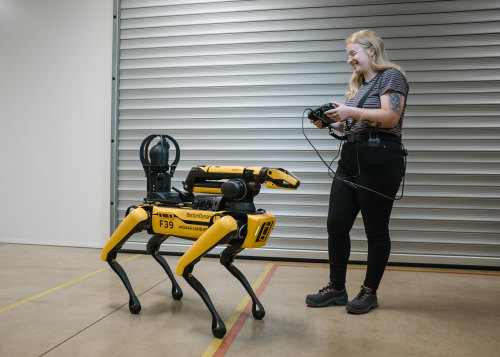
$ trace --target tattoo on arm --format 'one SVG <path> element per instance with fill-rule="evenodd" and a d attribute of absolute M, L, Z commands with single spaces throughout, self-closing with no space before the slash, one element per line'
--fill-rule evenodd
<path fill-rule="evenodd" d="M 382 126 L 382 123 L 378 121 L 375 121 L 367 119 L 363 119 L 361 122 L 367 125 L 372 126 L 379 128 Z"/>
<path fill-rule="evenodd" d="M 397 114 L 400 115 L 401 109 L 401 98 L 399 94 L 395 93 L 391 93 L 389 96 L 390 105 L 390 109 Z"/>

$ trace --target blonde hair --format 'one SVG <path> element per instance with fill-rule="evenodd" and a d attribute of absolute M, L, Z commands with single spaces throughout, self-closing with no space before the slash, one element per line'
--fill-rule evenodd
<path fill-rule="evenodd" d="M 353 34 L 345 40 L 347 44 L 359 44 L 365 51 L 370 49 L 373 45 L 374 50 L 374 54 L 371 58 L 371 65 L 374 70 L 378 72 L 391 68 L 397 69 L 399 71 L 407 78 L 404 70 L 399 66 L 389 61 L 385 49 L 383 41 L 377 33 L 371 30 L 362 30 Z M 363 82 L 364 76 L 353 71 L 349 84 L 349 91 L 344 95 L 348 100 L 353 98 L 358 92 Z"/>

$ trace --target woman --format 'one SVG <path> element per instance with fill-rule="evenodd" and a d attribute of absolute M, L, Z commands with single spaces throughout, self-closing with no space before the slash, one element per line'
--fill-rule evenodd
<path fill-rule="evenodd" d="M 331 102 L 337 107 L 325 113 L 337 123 L 331 125 L 339 131 L 346 133 L 346 142 L 342 147 L 341 156 L 331 189 L 327 224 L 330 271 L 330 282 L 317 294 L 307 295 L 306 305 L 317 307 L 323 307 L 335 304 L 344 305 L 349 313 L 367 313 L 378 306 L 377 290 L 389 258 L 391 245 L 388 226 L 391 212 L 394 201 L 379 194 L 394 198 L 397 194 L 404 171 L 404 160 L 401 142 L 401 131 L 409 86 L 402 68 L 388 61 L 382 39 L 372 30 L 364 30 L 355 33 L 346 39 L 347 61 L 353 68 L 349 91 L 345 95 L 347 99 L 345 104 Z M 345 279 L 350 250 L 350 239 L 349 234 L 359 210 L 361 211 L 368 241 L 368 260 L 366 277 L 358 295 L 349 303 L 345 286 Z M 323 129 L 321 121 L 312 121 L 318 128 Z M 351 182 L 365 187 L 354 187 L 345 181 Z"/>

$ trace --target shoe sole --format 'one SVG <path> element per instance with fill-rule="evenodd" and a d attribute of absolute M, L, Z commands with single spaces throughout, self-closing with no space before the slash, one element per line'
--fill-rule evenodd
<path fill-rule="evenodd" d="M 375 302 L 374 304 L 366 309 L 362 310 L 358 310 L 354 309 L 348 307 L 346 308 L 348 313 L 357 314 L 363 314 L 367 313 L 371 311 L 371 309 L 374 309 L 378 307 L 378 302 Z"/>
<path fill-rule="evenodd" d="M 307 299 L 305 301 L 306 305 L 310 307 L 325 307 L 333 305 L 343 306 L 347 304 L 348 303 L 348 299 L 347 297 L 343 297 L 341 298 L 333 298 L 321 304 L 315 303 Z"/>

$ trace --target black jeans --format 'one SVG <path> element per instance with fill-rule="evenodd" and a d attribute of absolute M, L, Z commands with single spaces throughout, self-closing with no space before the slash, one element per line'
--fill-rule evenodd
<path fill-rule="evenodd" d="M 368 260 L 367 271 L 364 285 L 377 291 L 390 255 L 391 245 L 389 234 L 389 221 L 394 201 L 388 199 L 362 188 L 354 188 L 336 177 L 332 183 L 327 224 L 330 271 L 330 278 L 335 288 L 342 288 L 345 284 L 345 278 L 350 252 L 350 238 L 349 233 L 357 215 L 361 211 L 368 241 Z M 347 143 L 343 145 L 337 171 L 337 175 L 348 181 L 361 185 L 390 197 L 395 197 L 404 174 L 404 159 L 401 144 L 397 142 L 381 141 L 379 147 L 368 146 L 367 142 L 359 142 Z"/>

